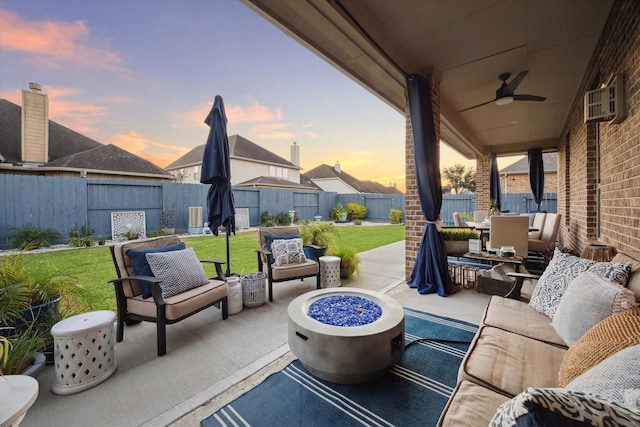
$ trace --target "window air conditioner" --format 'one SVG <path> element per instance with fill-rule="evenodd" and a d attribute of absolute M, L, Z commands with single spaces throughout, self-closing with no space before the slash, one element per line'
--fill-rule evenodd
<path fill-rule="evenodd" d="M 624 104 L 624 97 L 623 74 L 618 74 L 610 85 L 605 87 L 586 92 L 584 99 L 584 122 L 610 121 L 614 124 L 622 122 L 625 117 Z"/>

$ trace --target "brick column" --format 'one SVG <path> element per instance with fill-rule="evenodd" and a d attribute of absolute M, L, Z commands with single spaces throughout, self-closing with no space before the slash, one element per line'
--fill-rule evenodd
<path fill-rule="evenodd" d="M 490 198 L 490 175 L 491 155 L 486 155 L 476 158 L 476 210 L 487 211 L 488 209 Z"/>
<path fill-rule="evenodd" d="M 405 217 L 405 265 L 406 279 L 409 279 L 414 266 L 422 235 L 426 222 L 420 206 L 415 175 L 414 147 L 410 116 L 408 104 L 408 97 L 406 97 L 405 113 L 406 121 L 406 143 L 405 152 L 406 174 Z M 440 119 L 439 96 L 439 87 L 440 81 L 439 76 L 432 74 L 429 78 L 431 89 L 432 104 L 436 137 L 439 142 L 440 139 Z M 434 155 L 440 157 L 439 145 L 438 150 Z"/>

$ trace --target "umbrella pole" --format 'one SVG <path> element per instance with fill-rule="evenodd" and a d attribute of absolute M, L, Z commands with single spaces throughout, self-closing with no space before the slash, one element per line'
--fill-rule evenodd
<path fill-rule="evenodd" d="M 229 238 L 229 234 L 228 230 L 225 229 L 226 243 L 226 264 L 227 268 L 226 271 L 226 275 L 227 277 L 231 276 L 230 269 L 230 257 Z"/>

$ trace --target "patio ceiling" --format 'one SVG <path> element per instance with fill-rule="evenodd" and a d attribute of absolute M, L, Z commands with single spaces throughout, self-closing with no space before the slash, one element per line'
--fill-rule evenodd
<path fill-rule="evenodd" d="M 405 74 L 429 74 L 432 70 L 440 75 L 441 139 L 468 158 L 491 153 L 520 153 L 531 147 L 555 148 L 572 105 L 576 99 L 583 76 L 614 0 L 421 0 L 241 0 L 403 114 L 405 106 Z M 515 102 L 500 107 L 492 103 L 464 112 L 457 111 L 494 99 L 501 83 L 497 76 L 511 72 L 511 79 L 524 69 L 529 72 L 514 92 L 547 97 L 544 102 Z"/>

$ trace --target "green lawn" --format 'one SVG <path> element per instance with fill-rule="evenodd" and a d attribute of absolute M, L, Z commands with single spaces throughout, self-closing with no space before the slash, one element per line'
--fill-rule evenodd
<path fill-rule="evenodd" d="M 81 295 L 90 302 L 94 310 L 115 310 L 115 296 L 112 284 L 108 282 L 116 277 L 109 247 L 96 247 L 55 251 L 29 254 L 25 252 L 24 259 L 25 268 L 37 275 L 48 276 L 71 276 L 82 286 Z M 383 226 L 347 226 L 335 227 L 336 238 L 361 252 L 405 239 L 405 225 L 385 225 Z M 256 252 L 257 246 L 257 231 L 248 231 L 229 236 L 230 258 L 231 273 L 244 274 L 257 271 L 257 261 Z M 224 235 L 216 236 L 208 235 L 184 238 L 187 247 L 193 247 L 200 259 L 213 259 L 226 260 L 226 244 Z M 215 275 L 212 267 L 205 265 L 205 269 L 209 275 Z"/>

